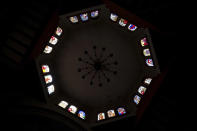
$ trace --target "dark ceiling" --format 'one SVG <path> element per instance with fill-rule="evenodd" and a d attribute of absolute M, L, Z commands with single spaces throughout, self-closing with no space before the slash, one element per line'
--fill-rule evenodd
<path fill-rule="evenodd" d="M 185 91 L 182 84 L 185 71 L 184 61 L 185 61 L 184 53 L 181 53 L 183 49 L 180 36 L 179 35 L 180 21 L 182 21 L 184 13 L 178 2 L 167 0 L 163 1 L 149 0 L 150 1 L 142 0 L 111 0 L 114 2 L 145 20 L 151 23 L 160 29 L 164 34 L 153 33 L 153 43 L 160 43 L 154 45 L 163 71 L 168 71 L 167 75 L 164 80 L 163 83 L 151 102 L 138 126 L 134 129 L 129 119 L 120 121 L 104 126 L 94 128 L 93 130 L 109 130 L 116 129 L 129 130 L 127 129 L 136 130 L 156 130 L 163 131 L 173 129 L 177 130 L 177 128 L 184 129 L 188 129 L 190 128 L 186 122 L 190 117 L 187 106 L 191 98 L 183 99 L 188 96 L 181 96 L 182 92 Z M 81 128 L 76 126 L 74 129 L 75 123 L 68 120 L 71 126 L 69 126 L 61 122 L 53 118 L 47 118 L 39 115 L 40 109 L 35 109 L 30 111 L 31 116 L 27 113 L 23 113 L 24 110 L 32 107 L 22 107 L 20 101 L 28 100 L 35 101 L 43 101 L 42 92 L 37 89 L 38 85 L 36 82 L 29 86 L 28 83 L 32 82 L 31 77 L 31 73 L 36 73 L 36 71 L 32 70 L 28 72 L 24 72 L 18 73 L 17 71 L 13 71 L 2 65 L 1 72 L 1 111 L 2 115 L 1 119 L 4 121 L 3 125 L 8 129 L 12 128 L 13 129 L 38 131 L 47 130 L 81 130 Z M 17 25 L 17 21 L 20 16 L 26 13 L 22 11 L 26 7 L 33 6 L 33 3 L 42 6 L 44 11 L 49 12 L 53 10 L 53 6 L 59 10 L 62 13 L 88 7 L 100 3 L 100 1 L 90 1 L 84 0 L 79 2 L 77 1 L 73 1 L 58 0 L 45 2 L 35 1 L 26 1 L 25 3 L 17 1 L 13 3 L 9 1 L 1 4 L 0 14 L 1 22 L 0 26 L 1 30 L 1 37 L 0 44 L 4 43 L 8 37 L 7 34 L 12 31 L 15 25 Z M 178 106 L 180 101 L 182 106 Z M 35 7 L 40 8 L 42 12 L 42 7 Z M 31 90 L 33 87 L 35 91 Z"/>

